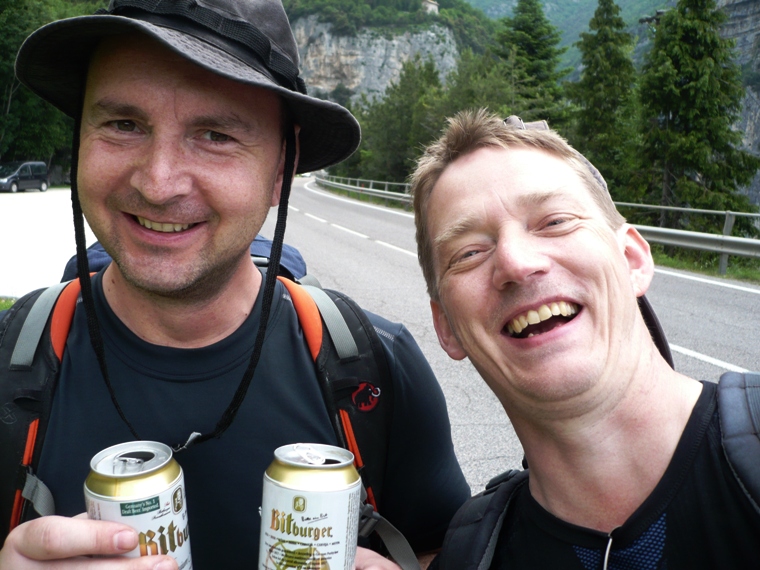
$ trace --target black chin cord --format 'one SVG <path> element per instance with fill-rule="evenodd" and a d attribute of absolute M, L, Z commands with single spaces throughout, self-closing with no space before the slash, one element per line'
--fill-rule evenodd
<path fill-rule="evenodd" d="M 288 203 L 295 166 L 295 131 L 289 128 L 286 133 L 286 151 L 282 187 L 274 238 L 271 248 L 269 266 L 270 270 L 266 272 L 260 322 L 250 361 L 238 387 L 228 407 L 223 413 L 213 432 L 205 435 L 194 431 L 187 441 L 173 446 L 174 451 L 178 452 L 210 439 L 220 437 L 231 425 L 244 399 L 251 382 L 261 355 L 269 316 L 271 308 L 284 239 L 287 216 Z M 76 179 L 78 167 L 79 131 L 81 126 L 81 115 L 76 117 L 72 148 L 71 187 L 77 258 L 77 268 L 80 278 L 83 302 L 91 344 L 97 357 L 98 364 L 115 409 L 136 440 L 142 439 L 126 417 L 116 397 L 108 372 L 103 341 L 95 309 L 91 280 L 87 277 L 90 273 L 87 257 L 83 215 L 79 199 Z"/>
<path fill-rule="evenodd" d="M 77 257 L 77 269 L 81 287 L 81 292 L 91 344 L 94 350 L 99 366 L 112 401 L 119 415 L 127 426 L 131 433 L 137 440 L 141 439 L 132 425 L 126 417 L 118 402 L 109 377 L 106 362 L 104 346 L 97 317 L 95 308 L 86 249 L 86 240 L 84 226 L 84 219 L 79 199 L 77 178 L 78 168 L 78 154 L 80 139 L 81 117 L 81 111 L 75 119 L 75 123 L 72 144 L 71 193 Z"/>
<path fill-rule="evenodd" d="M 286 133 L 286 151 L 281 196 L 278 208 L 278 214 L 268 267 L 266 274 L 260 321 L 252 355 L 249 364 L 237 389 L 228 407 L 222 415 L 213 432 L 209 434 L 199 434 L 195 431 L 184 445 L 174 448 L 177 452 L 212 438 L 219 438 L 232 423 L 246 395 L 262 352 L 266 329 L 271 308 L 283 244 L 286 225 L 288 205 L 295 165 L 295 133 L 293 129 L 288 129 Z"/>

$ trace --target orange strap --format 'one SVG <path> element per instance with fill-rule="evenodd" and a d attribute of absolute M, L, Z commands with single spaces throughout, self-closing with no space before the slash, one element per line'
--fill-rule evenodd
<path fill-rule="evenodd" d="M 76 308 L 76 302 L 81 289 L 81 285 L 79 279 L 75 279 L 68 284 L 60 294 L 52 314 L 51 323 L 51 340 L 54 351 L 59 360 L 62 360 L 63 353 L 72 322 L 74 313 Z"/>
<path fill-rule="evenodd" d="M 28 433 L 22 463 L 23 466 L 28 466 L 31 464 L 39 423 L 39 419 L 35 419 L 31 423 L 28 429 Z M 18 489 L 15 494 L 14 503 L 11 517 L 10 528 L 11 530 L 19 525 L 23 501 L 22 490 Z"/>
<path fill-rule="evenodd" d="M 51 320 L 51 341 L 55 354 L 61 361 L 76 307 L 76 303 L 81 287 L 79 279 L 75 279 L 68 284 L 60 294 L 52 313 Z M 31 466 L 39 425 L 39 418 L 32 421 L 29 427 L 21 466 Z M 10 529 L 15 528 L 20 522 L 23 503 L 22 490 L 18 489 L 15 493 L 13 509 L 11 514 Z"/>
<path fill-rule="evenodd" d="M 347 444 L 348 450 L 354 454 L 354 463 L 358 471 L 364 466 L 364 464 L 354 432 L 348 412 L 340 408 L 339 412 L 341 421 Z M 367 500 L 374 508 L 377 512 L 377 506 L 372 489 L 371 487 L 367 487 Z"/>
<path fill-rule="evenodd" d="M 300 285 L 286 278 L 278 276 L 279 280 L 285 285 L 292 299 L 313 360 L 316 360 L 322 345 L 323 331 L 321 318 L 318 307 L 309 293 Z M 344 434 L 346 439 L 348 450 L 352 452 L 355 458 L 354 462 L 357 469 L 361 468 L 364 464 L 348 413 L 340 408 L 339 412 Z M 367 499 L 377 512 L 377 506 L 372 488 L 367 488 Z"/>
<path fill-rule="evenodd" d="M 290 295 L 297 313 L 302 328 L 313 360 L 316 361 L 318 355 L 322 345 L 322 334 L 323 334 L 321 317 L 317 305 L 309 293 L 300 285 L 279 275 L 278 279 L 284 284 Z"/>

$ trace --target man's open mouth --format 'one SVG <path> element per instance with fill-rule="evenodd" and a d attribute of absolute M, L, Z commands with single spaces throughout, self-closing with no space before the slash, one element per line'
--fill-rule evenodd
<path fill-rule="evenodd" d="M 174 233 L 184 231 L 196 225 L 193 223 L 182 224 L 178 223 L 162 222 L 153 221 L 139 216 L 135 216 L 139 224 L 145 228 L 164 233 Z"/>
<path fill-rule="evenodd" d="M 506 328 L 509 335 L 514 338 L 527 338 L 545 333 L 573 319 L 580 309 L 576 303 L 560 301 L 542 305 L 536 309 L 528 311 L 515 317 L 507 323 Z"/>

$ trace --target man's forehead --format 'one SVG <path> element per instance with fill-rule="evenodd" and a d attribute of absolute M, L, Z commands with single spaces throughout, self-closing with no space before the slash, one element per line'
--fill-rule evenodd
<path fill-rule="evenodd" d="M 516 200 L 532 202 L 543 201 L 549 198 L 540 195 L 551 194 L 555 197 L 561 194 L 582 194 L 584 200 L 589 194 L 582 179 L 569 163 L 562 157 L 542 149 L 524 146 L 512 146 L 508 148 L 492 146 L 478 148 L 459 157 L 447 166 L 440 175 L 431 192 L 431 198 L 434 202 L 437 194 L 446 194 L 445 202 L 454 199 L 467 199 L 471 194 L 480 191 L 495 191 L 503 194 L 507 197 L 514 196 Z M 533 194 L 529 197 L 521 197 L 522 194 Z"/>
<path fill-rule="evenodd" d="M 177 83 L 192 91 L 219 101 L 222 106 L 243 107 L 250 109 L 272 110 L 271 105 L 277 105 L 278 120 L 283 118 L 284 106 L 281 96 L 273 91 L 220 76 L 178 54 L 143 34 L 133 33 L 108 37 L 101 41 L 91 57 L 87 78 L 85 98 L 92 100 L 93 88 L 132 82 L 142 82 L 152 85 Z M 147 102 L 144 98 L 140 98 L 140 104 Z"/>

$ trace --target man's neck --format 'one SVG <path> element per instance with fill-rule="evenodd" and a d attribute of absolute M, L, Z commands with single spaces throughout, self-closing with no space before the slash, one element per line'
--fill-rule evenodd
<path fill-rule="evenodd" d="M 614 407 L 574 418 L 538 424 L 512 420 L 523 444 L 531 471 L 530 490 L 534 498 L 547 510 L 562 520 L 584 527 L 609 532 L 624 523 L 651 493 L 662 477 L 668 466 L 701 391 L 701 384 L 672 370 L 652 346 L 652 353 L 640 360 L 642 364 Z"/>
<path fill-rule="evenodd" d="M 153 344 L 181 348 L 196 348 L 210 345 L 232 334 L 250 314 L 262 284 L 261 273 L 247 257 L 237 267 L 231 276 L 213 296 L 200 300 L 185 301 L 174 299 L 166 299 L 145 292 L 127 282 L 114 262 L 107 268 L 103 277 L 103 288 L 107 302 L 118 318 L 134 333 L 142 339 Z"/>

